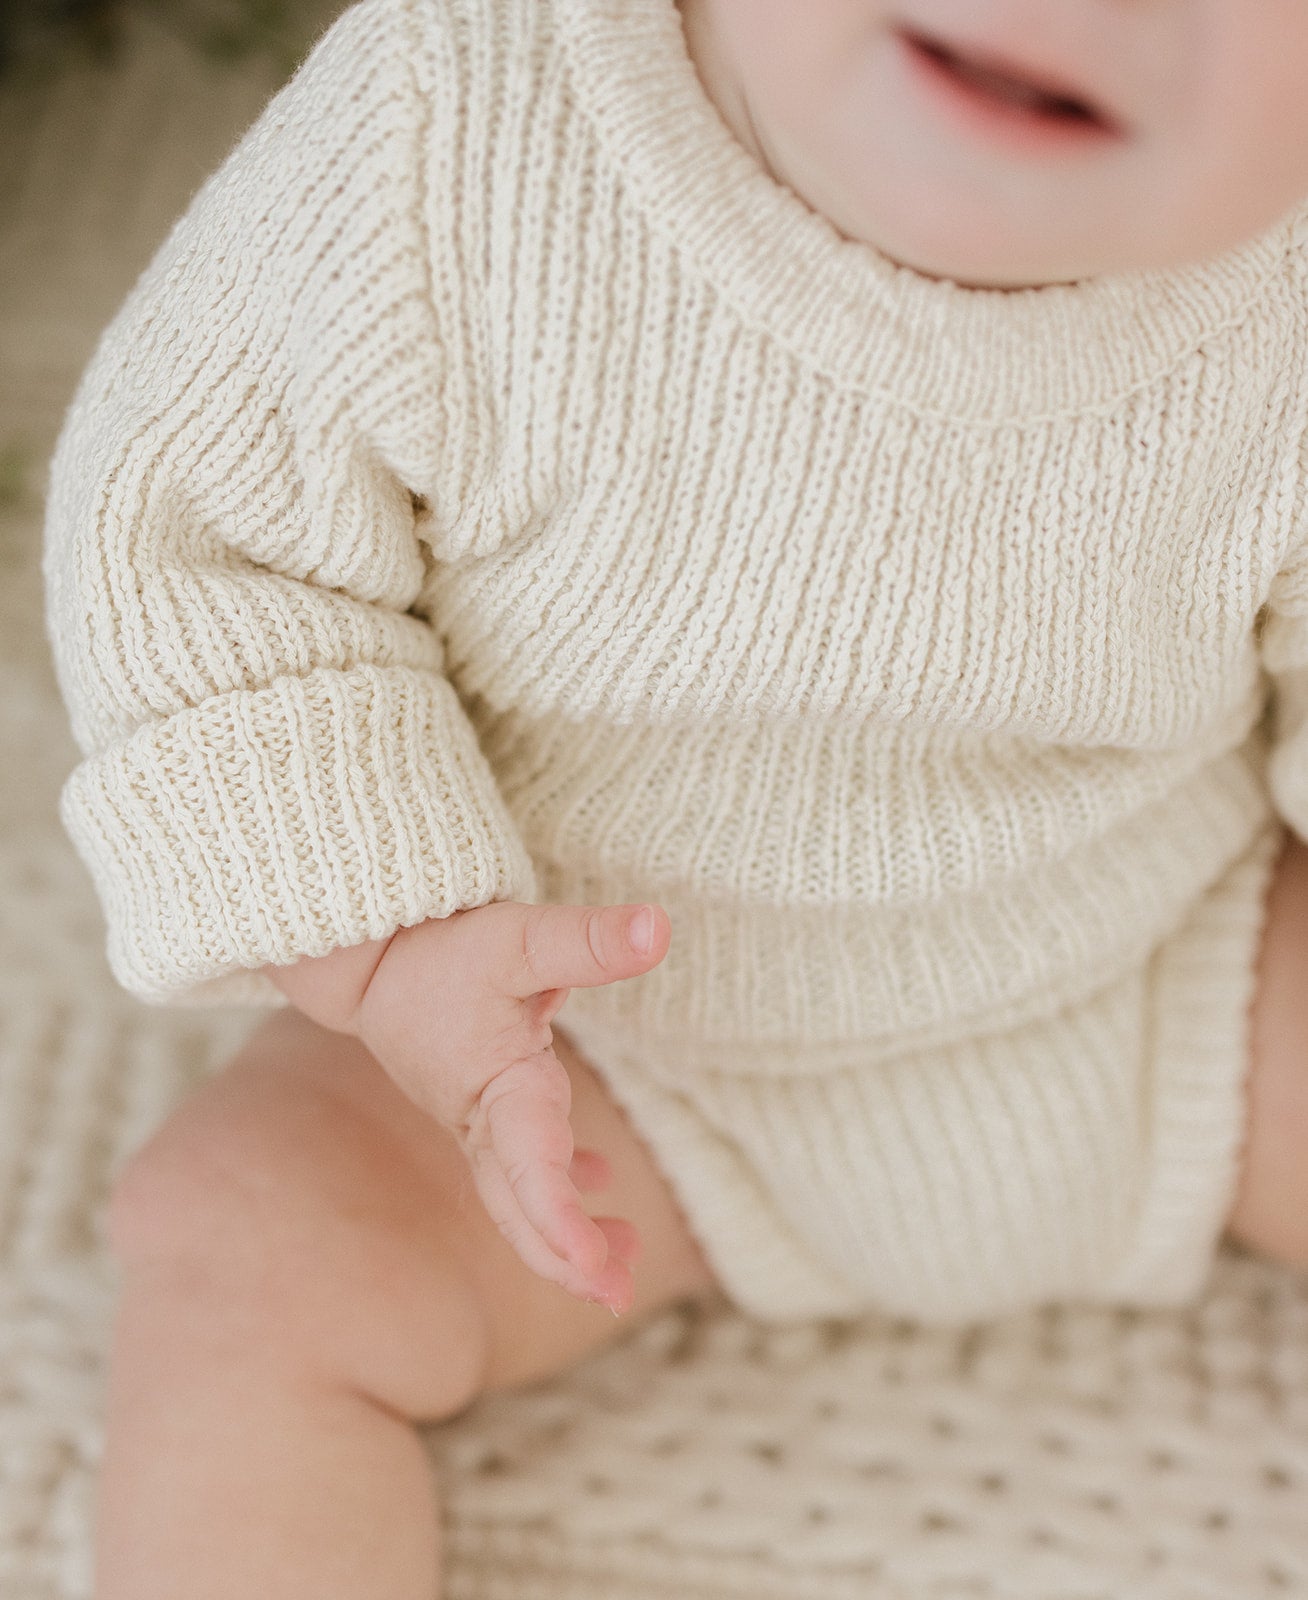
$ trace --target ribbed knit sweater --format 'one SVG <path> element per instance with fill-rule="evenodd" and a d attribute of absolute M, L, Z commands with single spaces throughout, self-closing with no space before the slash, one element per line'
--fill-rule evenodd
<path fill-rule="evenodd" d="M 102 895 L 114 974 L 149 1001 L 280 1000 L 257 969 L 500 898 L 664 904 L 673 920 L 672 951 L 646 978 L 573 993 L 561 1016 L 656 1149 L 728 1290 L 763 1316 L 885 1308 L 952 1319 L 1055 1296 L 1179 1299 L 1199 1286 L 1234 1183 L 1253 960 L 1277 816 L 1308 826 L 1307 212 L 1220 258 L 1189 268 L 1023 291 L 969 290 L 915 274 L 848 240 L 764 172 L 730 134 L 695 77 L 672 0 L 364 0 L 341 17 L 196 196 L 106 332 L 78 388 L 51 464 L 47 620 L 82 759 L 63 791 L 62 815 Z"/>

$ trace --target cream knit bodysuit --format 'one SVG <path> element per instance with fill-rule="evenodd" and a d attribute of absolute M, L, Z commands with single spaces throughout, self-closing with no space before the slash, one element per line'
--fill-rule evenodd
<path fill-rule="evenodd" d="M 255 966 L 323 952 L 497 898 L 664 904 L 673 924 L 671 954 L 647 977 L 572 994 L 560 1018 L 652 1145 L 729 1293 L 762 1317 L 888 1311 L 957 1320 L 1056 1297 L 1168 1302 L 1200 1287 L 1235 1182 L 1254 952 L 1280 815 L 1308 828 L 1308 360 L 1308 212 L 1203 267 L 1016 292 L 965 290 L 903 270 L 837 232 L 759 168 L 723 125 L 694 74 L 672 0 L 366 0 L 344 14 L 199 193 L 104 335 L 70 409 L 52 465 L 48 517 L 49 625 L 83 760 L 67 781 L 62 813 L 103 897 L 115 975 L 151 1001 L 280 1000 Z"/>

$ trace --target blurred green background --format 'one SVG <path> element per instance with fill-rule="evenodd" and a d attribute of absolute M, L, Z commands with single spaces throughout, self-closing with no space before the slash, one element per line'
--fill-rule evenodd
<path fill-rule="evenodd" d="M 171 31 L 199 55 L 219 63 L 240 63 L 258 54 L 283 75 L 291 71 L 306 44 L 306 23 L 311 30 L 315 12 L 299 0 L 156 0 L 17 0 L 0 10 L 0 78 L 29 77 L 51 71 L 71 54 L 107 65 L 119 60 L 142 13 Z"/>

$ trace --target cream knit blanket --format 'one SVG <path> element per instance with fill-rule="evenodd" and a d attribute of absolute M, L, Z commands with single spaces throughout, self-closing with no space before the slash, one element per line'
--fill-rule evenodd
<path fill-rule="evenodd" d="M 1027 1316 L 966 1333 L 926 1333 L 889 1321 L 766 1332 L 727 1312 L 669 1316 L 560 1382 L 483 1405 L 432 1440 L 447 1480 L 451 1600 L 635 1600 L 663 1596 L 773 1600 L 1026 1600 L 1279 1600 L 1308 1591 L 1308 1284 L 1245 1260 L 1227 1258 L 1203 1303 L 1183 1315 L 1081 1310 Z M 0 90 L 0 638 L 7 693 L 0 699 L 0 1454 L 0 1600 L 88 1596 L 88 1518 L 100 1444 L 100 1389 L 113 1283 L 100 1225 L 110 1175 L 190 1082 L 219 1061 L 249 1027 L 250 1013 L 153 1011 L 122 995 L 104 969 L 102 926 L 89 884 L 54 822 L 54 794 L 74 758 L 40 636 L 37 564 L 43 461 L 89 345 L 191 191 L 268 95 L 267 79 L 216 74 L 160 33 L 142 31 L 114 71 L 71 67 L 46 82 Z"/>

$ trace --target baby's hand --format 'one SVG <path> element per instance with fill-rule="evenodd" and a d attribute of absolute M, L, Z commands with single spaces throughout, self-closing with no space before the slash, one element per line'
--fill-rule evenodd
<path fill-rule="evenodd" d="M 667 915 L 658 907 L 592 907 L 498 902 L 398 931 L 387 947 L 354 1014 L 353 1029 L 410 1098 L 456 1136 L 467 1157 L 479 1195 L 497 1226 L 528 1267 L 582 1299 L 626 1310 L 634 1298 L 630 1267 L 640 1244 L 633 1226 L 619 1218 L 590 1218 L 581 1206 L 579 1191 L 601 1189 L 612 1180 L 607 1161 L 596 1151 L 575 1150 L 569 1120 L 571 1080 L 552 1048 L 551 1021 L 573 986 L 595 986 L 642 974 L 662 961 L 671 937 Z"/>

